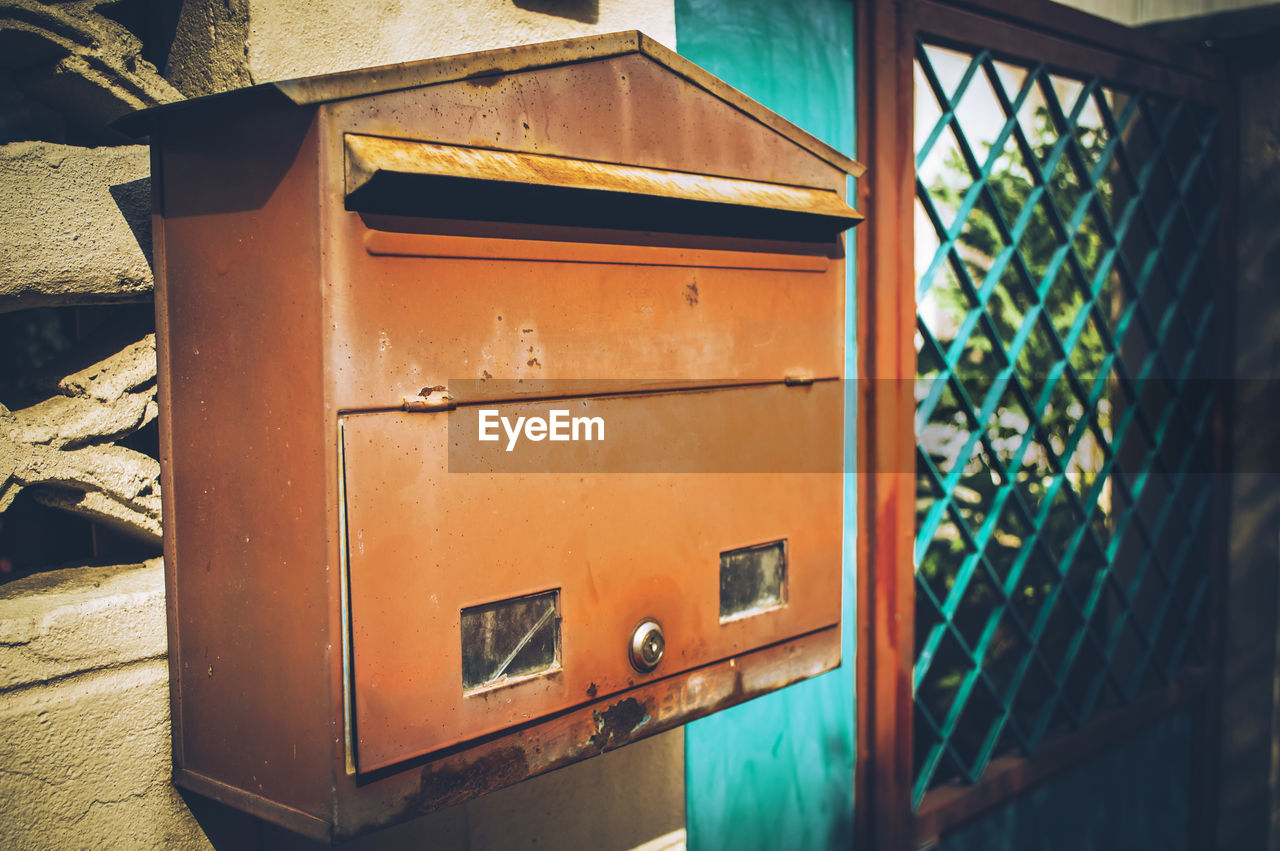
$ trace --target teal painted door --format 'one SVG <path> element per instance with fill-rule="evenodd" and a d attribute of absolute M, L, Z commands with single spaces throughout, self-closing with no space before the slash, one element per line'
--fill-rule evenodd
<path fill-rule="evenodd" d="M 688 725 L 686 741 L 687 818 L 689 848 L 693 851 L 716 849 L 803 849 L 848 848 L 852 843 L 854 740 L 853 476 L 846 478 L 843 664 L 841 669 Z M 807 0 L 790 4 L 760 0 L 675 0 L 678 52 L 843 152 L 854 154 L 853 6 L 846 0 Z M 846 322 L 848 340 L 846 374 L 854 375 L 853 300 L 850 286 Z M 853 396 L 847 392 L 847 468 L 852 469 Z"/>

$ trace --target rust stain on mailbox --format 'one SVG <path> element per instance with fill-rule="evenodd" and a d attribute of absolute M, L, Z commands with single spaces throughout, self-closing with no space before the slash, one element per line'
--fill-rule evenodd
<path fill-rule="evenodd" d="M 622 33 L 261 86 L 152 111 L 130 121 L 152 134 L 165 540 L 176 783 L 314 837 L 337 841 L 567 765 L 822 672 L 839 664 L 843 430 L 844 234 L 861 217 L 844 201 L 846 179 L 861 167 L 639 33 Z"/>

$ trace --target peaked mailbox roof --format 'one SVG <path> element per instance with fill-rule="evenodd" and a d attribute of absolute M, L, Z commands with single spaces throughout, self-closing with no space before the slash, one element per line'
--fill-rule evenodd
<path fill-rule="evenodd" d="M 256 96 L 280 97 L 300 106 L 318 104 L 456 81 L 577 63 L 639 53 L 742 112 L 830 164 L 858 178 L 866 167 L 780 116 L 698 66 L 637 30 L 512 47 L 261 84 L 256 86 L 142 110 L 120 119 L 115 125 L 126 133 L 145 135 L 152 120 L 200 108 L 203 104 Z"/>

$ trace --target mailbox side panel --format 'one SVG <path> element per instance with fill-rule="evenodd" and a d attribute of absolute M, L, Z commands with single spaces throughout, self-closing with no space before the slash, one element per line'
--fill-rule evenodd
<path fill-rule="evenodd" d="M 175 742 L 175 782 L 313 835 L 328 836 L 331 807 L 333 717 L 330 672 L 332 658 L 329 494 L 334 472 L 332 439 L 325 427 L 317 180 L 319 169 L 315 110 L 251 105 L 233 115 L 214 108 L 195 119 L 174 119 L 163 130 L 158 164 L 162 176 L 158 291 L 163 489 Z"/>

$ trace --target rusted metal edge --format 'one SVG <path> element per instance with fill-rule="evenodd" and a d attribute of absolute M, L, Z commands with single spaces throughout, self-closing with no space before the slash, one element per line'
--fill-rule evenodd
<path fill-rule="evenodd" d="M 331 822 L 246 790 L 226 784 L 185 768 L 175 767 L 173 773 L 173 783 L 182 788 L 218 802 L 244 810 L 254 816 L 282 826 L 306 837 L 328 843 L 333 842 L 334 834 Z"/>
<path fill-rule="evenodd" d="M 641 33 L 632 30 L 500 48 L 276 82 L 272 84 L 296 104 L 314 104 L 474 78 L 485 77 L 615 57 L 641 51 Z"/>
<path fill-rule="evenodd" d="M 740 207 L 761 208 L 838 219 L 852 225 L 864 218 L 831 190 L 780 184 L 554 156 L 451 145 L 348 133 L 344 135 L 346 192 L 348 199 L 377 176 L 428 175 L 486 181 L 617 193 L 621 195 L 666 198 Z"/>
<path fill-rule="evenodd" d="M 510 47 L 269 83 L 134 112 L 112 123 L 114 128 L 134 137 L 145 135 L 154 116 L 167 116 L 217 101 L 240 97 L 250 92 L 279 94 L 299 107 L 468 79 L 500 75 L 640 53 L 746 114 L 826 162 L 857 178 L 863 174 L 866 167 L 780 116 L 652 38 L 636 30 L 627 31 Z"/>
<path fill-rule="evenodd" d="M 347 807 L 340 811 L 335 836 L 343 841 L 388 824 L 387 807 L 395 811 L 390 822 L 420 816 L 625 745 L 836 668 L 840 665 L 840 626 L 834 625 L 680 674 L 684 686 L 669 695 L 670 682 L 666 679 L 646 683 L 502 734 L 431 757 L 417 759 L 364 776 Z M 391 789 L 377 787 L 384 783 L 402 790 L 400 794 L 387 794 Z"/>
<path fill-rule="evenodd" d="M 618 32 L 500 48 L 269 83 L 297 105 L 316 104 L 467 79 L 492 76 L 614 57 L 641 51 L 639 31 Z"/>
<path fill-rule="evenodd" d="M 457 408 L 457 400 L 449 392 L 446 385 L 436 385 L 423 388 L 416 396 L 404 396 L 402 406 L 404 411 L 412 412 L 452 411 Z"/>

